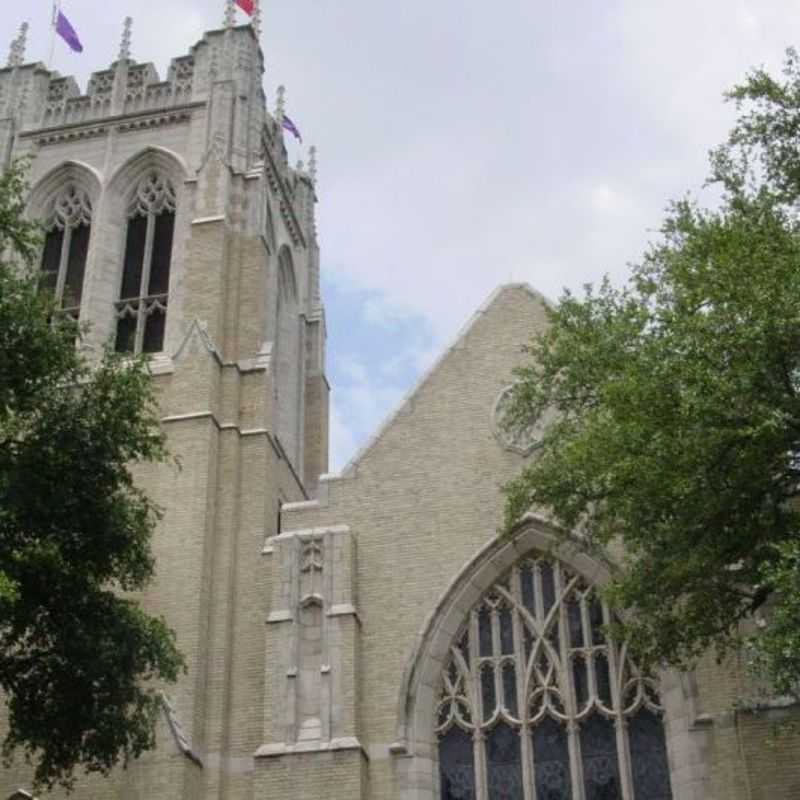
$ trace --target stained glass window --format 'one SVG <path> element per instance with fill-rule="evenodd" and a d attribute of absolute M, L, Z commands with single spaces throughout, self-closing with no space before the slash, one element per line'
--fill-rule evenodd
<path fill-rule="evenodd" d="M 580 743 L 586 800 L 621 800 L 621 793 L 615 728 L 614 723 L 602 715 L 596 713 L 591 716 L 580 726 Z"/>
<path fill-rule="evenodd" d="M 669 783 L 669 772 L 663 726 L 659 717 L 646 707 L 642 707 L 630 720 L 628 726 L 635 800 L 670 800 Z"/>
<path fill-rule="evenodd" d="M 524 800 L 520 750 L 520 737 L 518 732 L 506 724 L 502 723 L 494 727 L 488 734 L 486 747 L 488 796 L 490 800 Z"/>
<path fill-rule="evenodd" d="M 167 312 L 169 280 L 175 220 L 175 192 L 169 180 L 154 171 L 147 174 L 138 184 L 128 208 L 128 218 L 120 293 L 120 298 L 116 305 L 117 323 L 116 348 L 117 352 L 157 352 L 163 349 Z"/>
<path fill-rule="evenodd" d="M 441 800 L 473 800 L 475 796 L 475 784 L 473 746 L 472 737 L 458 727 L 452 727 L 442 738 L 440 744 L 440 759 L 442 763 L 441 776 Z"/>
<path fill-rule="evenodd" d="M 533 761 L 535 765 L 535 797 L 539 800 L 572 800 L 569 755 L 566 728 L 550 716 L 546 716 L 531 730 Z"/>
<path fill-rule="evenodd" d="M 45 224 L 45 237 L 39 283 L 41 289 L 52 292 L 57 308 L 77 320 L 79 316 L 85 269 L 89 243 L 92 212 L 91 202 L 86 192 L 72 184 L 67 184 L 52 202 Z"/>
<path fill-rule="evenodd" d="M 533 554 L 518 563 L 489 589 L 471 612 L 455 639 L 443 670 L 435 717 L 439 739 L 440 797 L 444 800 L 623 800 L 672 800 L 661 708 L 654 679 L 640 671 L 622 646 L 605 638 L 601 627 L 610 620 L 609 611 L 583 579 L 555 560 Z"/>

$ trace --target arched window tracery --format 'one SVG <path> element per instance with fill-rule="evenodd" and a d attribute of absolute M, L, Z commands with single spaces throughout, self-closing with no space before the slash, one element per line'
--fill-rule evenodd
<path fill-rule="evenodd" d="M 115 306 L 117 319 L 116 348 L 117 352 L 157 352 L 163 350 L 176 208 L 176 194 L 171 181 L 157 170 L 150 170 L 138 183 L 129 203 L 122 277 L 119 299 Z"/>
<path fill-rule="evenodd" d="M 435 717 L 439 751 L 441 800 L 666 800 L 672 799 L 661 710 L 655 680 L 639 671 L 623 646 L 606 640 L 601 627 L 610 621 L 609 611 L 592 587 L 560 562 L 533 553 L 516 564 L 486 592 L 458 633 L 443 667 Z"/>
<path fill-rule="evenodd" d="M 88 193 L 73 183 L 67 183 L 52 202 L 45 220 L 45 236 L 41 262 L 40 287 L 52 292 L 57 308 L 77 320 L 79 316 L 92 219 L 92 206 Z"/>

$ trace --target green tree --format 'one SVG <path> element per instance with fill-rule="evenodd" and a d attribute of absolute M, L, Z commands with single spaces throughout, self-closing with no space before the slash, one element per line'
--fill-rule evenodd
<path fill-rule="evenodd" d="M 122 362 L 110 353 L 92 367 L 75 344 L 82 333 L 71 319 L 61 318 L 37 288 L 35 269 L 40 240 L 39 227 L 22 216 L 26 188 L 23 168 L 17 164 L 0 177 L 0 376 L 0 683 L 7 703 L 9 729 L 2 748 L 8 760 L 18 748 L 35 766 L 35 780 L 39 786 L 72 785 L 76 766 L 103 773 L 152 746 L 159 700 L 152 680 L 175 681 L 184 664 L 165 621 L 146 615 L 129 593 L 145 587 L 155 569 L 149 543 L 159 510 L 134 484 L 129 466 L 135 462 L 165 460 L 166 450 L 144 360 Z"/>
<path fill-rule="evenodd" d="M 685 199 L 671 205 L 658 242 L 651 246 L 623 288 L 614 288 L 608 280 L 578 296 L 566 292 L 550 313 L 550 327 L 529 344 L 530 363 L 518 371 L 511 416 L 514 425 L 528 425 L 552 408 L 558 412 L 534 458 L 507 487 L 506 530 L 511 530 L 529 508 L 544 510 L 565 530 L 581 531 L 591 549 L 621 543 L 626 555 L 607 592 L 613 604 L 630 612 L 618 633 L 627 636 L 645 662 L 687 665 L 712 646 L 720 651 L 746 643 L 753 663 L 779 693 L 797 693 L 800 676 L 800 224 L 800 69 L 796 52 L 789 50 L 782 80 L 756 70 L 727 96 L 737 104 L 738 118 L 726 142 L 712 153 L 709 183 L 719 188 L 722 200 L 711 210 Z"/>

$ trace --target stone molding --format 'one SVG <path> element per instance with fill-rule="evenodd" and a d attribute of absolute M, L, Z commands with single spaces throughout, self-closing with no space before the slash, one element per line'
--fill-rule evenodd
<path fill-rule="evenodd" d="M 288 745 L 284 743 L 262 745 L 254 754 L 254 758 L 266 758 L 287 755 L 348 750 L 359 750 L 364 758 L 370 760 L 365 749 L 356 737 L 342 737 L 325 742 L 303 742 L 293 745 Z"/>
<path fill-rule="evenodd" d="M 164 692 L 160 692 L 161 703 L 163 712 L 176 745 L 183 755 L 199 767 L 203 768 L 203 763 L 199 756 L 193 750 L 190 742 L 185 733 L 172 704 L 167 696 Z"/>
<path fill-rule="evenodd" d="M 91 121 L 62 125 L 50 128 L 40 128 L 21 131 L 19 135 L 20 140 L 34 139 L 39 146 L 44 146 L 105 135 L 112 130 L 123 132 L 130 130 L 147 129 L 190 121 L 194 109 L 203 107 L 205 103 L 197 102 L 178 107 L 165 112 L 129 114 L 103 118 L 102 121 L 96 119 Z"/>

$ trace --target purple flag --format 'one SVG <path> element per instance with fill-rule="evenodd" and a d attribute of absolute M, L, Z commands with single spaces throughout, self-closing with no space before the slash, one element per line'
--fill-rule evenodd
<path fill-rule="evenodd" d="M 76 32 L 68 20 L 62 12 L 58 10 L 55 27 L 56 32 L 60 35 L 72 50 L 76 52 L 83 52 L 83 47 Z"/>
<path fill-rule="evenodd" d="M 291 133 L 298 141 L 302 142 L 302 137 L 299 130 L 290 118 L 284 114 L 282 118 L 282 127 Z"/>

